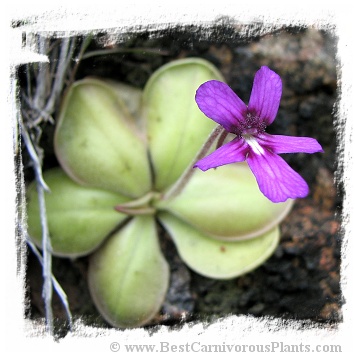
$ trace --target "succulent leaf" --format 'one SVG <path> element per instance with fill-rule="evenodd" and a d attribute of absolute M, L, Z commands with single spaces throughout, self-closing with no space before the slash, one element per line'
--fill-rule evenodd
<path fill-rule="evenodd" d="M 160 308 L 168 288 L 169 274 L 168 266 L 160 250 L 154 218 L 148 215 L 133 218 L 130 222 L 106 241 L 102 247 L 91 256 L 88 274 L 89 285 L 92 297 L 99 311 L 106 320 L 114 326 L 122 328 L 141 326 L 147 322 L 157 313 Z"/>
<path fill-rule="evenodd" d="M 251 271 L 256 268 L 269 258 L 276 248 L 279 241 L 279 227 L 275 226 L 270 231 L 252 239 L 242 241 L 224 242 L 216 240 L 192 227 L 188 224 L 168 213 L 160 213 L 159 218 L 171 236 L 183 261 L 194 271 L 206 277 L 218 279 L 229 279 L 237 277 Z"/>
<path fill-rule="evenodd" d="M 177 196 L 170 200 L 157 202 L 157 207 L 168 211 L 201 231 L 215 238 L 228 241 L 248 239 L 258 236 L 270 230 L 285 218 L 292 206 L 293 201 L 289 200 L 283 203 L 274 203 L 267 199 L 260 191 L 253 175 L 245 163 L 241 163 L 218 167 L 217 169 L 204 172 L 197 170 L 183 191 Z"/>
<path fill-rule="evenodd" d="M 126 108 L 125 101 L 120 98 L 117 89 L 112 85 L 97 79 L 85 79 L 72 84 L 65 98 L 60 114 L 55 134 L 55 149 L 57 157 L 67 174 L 81 184 L 109 190 L 133 197 L 138 197 L 148 192 L 151 187 L 151 178 L 146 145 L 139 134 L 136 122 Z"/>
<path fill-rule="evenodd" d="M 216 123 L 206 119 L 205 115 L 199 110 L 194 100 L 196 91 L 200 84 L 209 79 L 222 79 L 220 72 L 210 63 L 202 59 L 190 58 L 191 59 L 178 60 L 163 66 L 152 75 L 145 87 L 143 93 L 143 109 L 147 122 L 147 131 L 149 148 L 155 175 L 155 187 L 156 191 L 162 191 L 175 182 L 186 168 L 192 161 L 214 127 Z"/>
<path fill-rule="evenodd" d="M 98 247 L 111 231 L 124 220 L 126 216 L 114 210 L 116 204 L 127 202 L 128 198 L 113 192 L 109 192 L 101 189 L 90 188 L 84 187 L 71 180 L 61 169 L 57 168 L 44 172 L 44 179 L 51 191 L 45 194 L 46 210 L 51 243 L 54 255 L 66 257 L 73 257 L 82 256 L 88 254 Z M 35 182 L 32 182 L 27 191 L 27 200 L 28 232 L 30 236 L 37 245 L 41 247 L 42 233 L 37 192 Z"/>

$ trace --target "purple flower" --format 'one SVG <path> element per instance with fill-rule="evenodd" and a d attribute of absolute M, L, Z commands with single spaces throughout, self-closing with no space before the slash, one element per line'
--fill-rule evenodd
<path fill-rule="evenodd" d="M 262 193 L 273 202 L 282 202 L 290 198 L 298 198 L 308 196 L 308 186 L 304 179 L 289 166 L 278 154 L 303 152 L 308 153 L 323 152 L 321 145 L 314 138 L 277 135 L 270 135 L 265 132 L 266 127 L 274 121 L 279 107 L 282 90 L 281 77 L 264 65 L 255 75 L 253 86 L 248 106 L 237 96 L 227 84 L 214 80 L 206 82 L 199 87 L 196 93 L 196 102 L 201 111 L 207 116 L 222 126 L 227 131 L 236 135 L 234 139 L 199 161 L 194 165 L 203 171 L 223 165 L 246 160 L 256 179 Z"/>

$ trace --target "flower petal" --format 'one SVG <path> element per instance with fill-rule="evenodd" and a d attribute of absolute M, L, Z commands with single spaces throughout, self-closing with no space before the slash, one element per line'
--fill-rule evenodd
<path fill-rule="evenodd" d="M 197 89 L 195 99 L 198 106 L 203 113 L 208 117 L 224 127 L 228 131 L 234 133 L 238 131 L 238 126 L 241 121 L 243 124 L 247 107 L 243 101 L 238 97 L 228 85 L 222 82 L 216 80 L 212 80 L 204 83 Z"/>
<path fill-rule="evenodd" d="M 307 137 L 300 137 L 277 135 L 272 135 L 265 133 L 258 135 L 257 140 L 261 146 L 268 147 L 272 151 L 277 154 L 288 153 L 307 153 L 324 152 L 321 146 L 316 139 L 311 138 Z"/>
<path fill-rule="evenodd" d="M 269 126 L 274 120 L 276 116 L 279 106 L 282 92 L 282 82 L 280 76 L 266 66 L 262 66 L 260 70 L 255 74 L 253 86 L 248 107 L 248 111 L 258 117 L 262 120 Z"/>
<path fill-rule="evenodd" d="M 245 160 L 249 147 L 244 139 L 237 138 L 222 146 L 209 155 L 202 159 L 197 162 L 194 166 L 199 168 L 203 171 L 220 166 L 236 162 L 240 162 Z"/>
<path fill-rule="evenodd" d="M 279 156 L 265 149 L 263 154 L 258 154 L 251 150 L 250 150 L 247 161 L 258 183 L 260 189 L 263 194 L 273 202 L 282 202 L 290 198 L 299 198 L 307 196 L 309 190 L 307 184 L 301 176 L 296 172 Z"/>

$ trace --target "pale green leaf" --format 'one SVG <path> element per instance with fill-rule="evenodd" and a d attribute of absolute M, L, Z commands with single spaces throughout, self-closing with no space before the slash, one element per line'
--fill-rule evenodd
<path fill-rule="evenodd" d="M 114 326 L 122 328 L 130 328 L 140 326 L 150 321 L 159 310 L 163 302 L 168 287 L 169 275 L 168 266 L 160 250 L 154 218 L 150 216 L 140 216 L 133 219 L 118 232 L 108 239 L 102 247 L 94 253 L 90 260 L 88 276 L 89 285 L 92 297 L 99 311 L 106 320 Z"/>
<path fill-rule="evenodd" d="M 102 188 L 121 193 L 128 196 L 135 197 L 141 196 L 149 191 L 151 187 L 151 178 L 146 145 L 136 126 L 136 122 L 126 108 L 125 101 L 118 96 L 118 92 L 112 85 L 97 79 L 85 79 L 72 84 L 66 96 L 60 114 L 55 134 L 55 150 L 62 167 L 73 179 L 82 184 Z"/>
<path fill-rule="evenodd" d="M 54 255 L 68 257 L 75 257 L 85 255 L 97 248 L 111 231 L 127 217 L 117 211 L 113 208 L 119 204 L 127 201 L 128 199 L 121 195 L 100 189 L 87 188 L 79 185 L 73 181 L 60 169 L 56 168 L 45 172 L 44 179 L 51 191 L 45 194 L 46 210 L 51 243 Z M 42 235 L 42 230 L 40 222 L 40 216 L 37 191 L 35 181 L 29 187 L 27 191 L 27 199 L 28 231 L 30 236 L 37 245 L 41 247 Z"/>
<path fill-rule="evenodd" d="M 166 210 L 200 230 L 218 239 L 227 240 L 238 240 L 252 238 L 268 231 L 282 221 L 289 212 L 293 203 L 292 199 L 282 203 L 274 203 L 267 199 L 260 191 L 254 176 L 248 166 L 244 163 L 227 165 L 203 172 L 197 169 L 182 193 L 170 200 L 156 203 L 158 208 Z"/>
<path fill-rule="evenodd" d="M 167 230 L 172 238 L 183 261 L 194 271 L 206 277 L 218 279 L 228 279 L 237 277 L 253 270 L 267 260 L 275 250 L 279 241 L 279 230 L 278 226 L 258 237 L 249 240 L 229 242 L 224 242 L 216 240 L 199 231 L 182 221 L 168 213 L 162 213 L 158 216 L 163 225 Z"/>
<path fill-rule="evenodd" d="M 204 60 L 195 58 L 173 61 L 162 67 L 151 76 L 143 92 L 143 107 L 147 121 L 148 141 L 153 167 L 155 171 L 155 189 L 161 192 L 177 180 L 184 170 L 190 165 L 210 133 L 217 124 L 208 118 L 200 111 L 195 102 L 195 93 L 199 86 L 207 80 L 216 79 L 223 80 L 219 71 L 211 64 Z"/>
<path fill-rule="evenodd" d="M 139 135 L 141 135 L 142 140 L 146 140 L 145 131 L 144 133 L 145 128 L 142 122 L 141 114 L 142 96 L 142 90 L 127 84 L 115 81 L 105 79 L 104 81 L 111 86 L 112 89 L 116 91 L 116 94 L 120 101 L 123 101 L 128 111 L 131 115 L 130 120 L 135 121 L 135 126 L 138 131 Z"/>

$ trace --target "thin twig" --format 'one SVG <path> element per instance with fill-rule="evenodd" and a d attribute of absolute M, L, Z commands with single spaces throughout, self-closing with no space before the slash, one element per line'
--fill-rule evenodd
<path fill-rule="evenodd" d="M 84 55 L 82 56 L 82 60 L 84 60 L 88 58 L 97 56 L 110 55 L 120 53 L 144 53 L 158 55 L 168 56 L 170 53 L 167 51 L 158 49 L 138 48 L 117 48 L 115 49 L 107 49 L 99 50 L 88 52 Z"/>
<path fill-rule="evenodd" d="M 47 113 L 49 113 L 53 111 L 56 101 L 61 93 L 64 81 L 64 77 L 68 67 L 70 59 L 70 52 L 69 48 L 70 40 L 71 39 L 67 38 L 63 40 L 61 48 L 58 65 L 54 81 L 51 92 L 51 95 L 46 104 L 44 111 Z M 71 52 L 75 49 L 72 47 Z"/>
<path fill-rule="evenodd" d="M 22 136 L 34 169 L 37 186 L 40 219 L 42 231 L 42 248 L 43 252 L 41 256 L 35 246 L 27 239 L 30 246 L 42 264 L 42 274 L 44 280 L 42 294 L 45 306 L 46 328 L 47 332 L 53 336 L 54 330 L 53 314 L 51 305 L 52 301 L 53 287 L 58 294 L 66 311 L 70 328 L 72 325 L 72 318 L 69 307 L 67 297 L 63 290 L 52 274 L 52 265 L 51 244 L 49 234 L 45 201 L 45 191 L 50 191 L 42 176 L 42 158 L 39 154 L 40 148 L 38 145 L 38 137 L 35 144 L 27 129 L 39 128 L 38 124 L 44 119 L 54 124 L 52 115 L 56 109 L 56 105 L 65 85 L 65 81 L 68 75 L 70 64 L 72 60 L 75 49 L 76 43 L 75 39 L 66 38 L 49 48 L 49 39 L 42 37 L 38 37 L 38 41 L 39 53 L 47 55 L 51 54 L 51 58 L 55 58 L 59 55 L 58 61 L 51 61 L 48 63 L 38 63 L 38 69 L 34 74 L 36 77 L 36 90 L 31 94 L 31 84 L 28 82 L 27 95 L 23 95 L 25 106 L 30 109 L 29 114 L 23 108 L 23 115 L 27 120 L 27 128 L 23 122 L 21 114 L 18 120 Z M 31 77 L 28 66 L 27 80 L 30 81 Z M 58 43 L 62 45 L 58 48 Z"/>
<path fill-rule="evenodd" d="M 23 123 L 21 116 L 19 122 L 22 136 L 28 152 L 31 158 L 35 173 L 37 188 L 40 218 L 42 231 L 42 241 L 43 257 L 41 257 L 42 267 L 42 273 L 44 281 L 42 294 L 44 299 L 46 322 L 46 329 L 49 334 L 53 336 L 54 330 L 53 314 L 51 305 L 52 301 L 53 285 L 58 293 L 67 312 L 68 318 L 71 326 L 71 316 L 67 300 L 64 292 L 58 284 L 54 282 L 53 283 L 51 245 L 49 234 L 45 201 L 45 191 L 50 191 L 42 176 L 42 163 L 34 146 L 25 125 Z M 51 63 L 39 63 L 37 77 L 37 85 L 33 100 L 25 96 L 26 104 L 38 114 L 30 123 L 40 123 L 43 118 L 50 120 L 55 109 L 55 106 L 63 88 L 66 74 L 75 49 L 75 41 L 68 38 L 62 41 L 60 49 L 58 64 L 55 69 L 55 64 Z M 48 54 L 48 39 L 39 37 L 39 53 Z M 54 70 L 54 81 L 49 80 L 52 78 L 48 72 Z M 50 92 L 49 98 L 45 95 Z"/>
<path fill-rule="evenodd" d="M 33 109 L 37 111 L 39 115 L 31 122 L 36 123 L 40 123 L 43 118 L 54 124 L 52 113 L 54 112 L 56 103 L 62 91 L 64 84 L 65 74 L 67 73 L 70 62 L 72 59 L 75 48 L 75 40 L 71 40 L 68 38 L 63 40 L 60 51 L 58 66 L 50 66 L 46 63 L 39 63 L 39 70 L 37 76 L 37 86 L 34 99 L 31 103 L 30 98 L 24 97 L 31 109 Z M 47 88 L 47 78 L 49 70 L 53 71 L 54 82 L 53 83 L 52 88 Z M 46 40 L 42 39 L 40 43 L 40 51 L 48 51 L 48 45 Z M 50 92 L 49 98 L 46 101 L 45 94 L 45 93 Z M 45 109 L 39 109 L 43 107 Z"/>
<path fill-rule="evenodd" d="M 52 292 L 51 265 L 52 261 L 51 252 L 51 247 L 47 219 L 44 192 L 49 190 L 49 189 L 44 180 L 42 174 L 42 167 L 41 162 L 33 145 L 25 126 L 23 125 L 21 115 L 19 118 L 21 133 L 25 144 L 29 154 L 33 162 L 37 185 L 37 189 L 39 205 L 40 217 L 42 232 L 43 265 L 43 269 L 42 272 L 44 281 L 42 293 L 45 305 L 46 317 L 46 327 L 47 331 L 51 336 L 54 333 L 53 314 L 51 306 L 52 296 Z"/>
<path fill-rule="evenodd" d="M 78 55 L 75 59 L 75 64 L 73 69 L 71 72 L 69 80 L 69 84 L 71 84 L 73 82 L 80 63 L 83 58 L 85 50 L 86 50 L 90 43 L 92 39 L 92 35 L 88 35 L 83 41 L 81 45 L 80 50 Z"/>
<path fill-rule="evenodd" d="M 21 133 L 25 143 L 28 152 L 31 158 L 32 159 L 36 177 L 43 188 L 45 190 L 49 192 L 50 192 L 50 190 L 43 178 L 40 159 L 39 158 L 35 149 L 32 143 L 30 136 L 27 131 L 26 128 L 23 123 L 21 118 L 20 117 L 19 121 Z"/>
<path fill-rule="evenodd" d="M 28 106 L 39 114 L 39 116 L 34 120 L 31 118 L 29 127 L 30 126 L 35 126 L 39 124 L 42 120 L 42 118 L 43 118 L 48 121 L 53 125 L 55 124 L 55 122 L 52 116 L 48 113 L 41 109 L 36 107 L 35 104 L 36 103 L 31 102 L 30 98 L 28 98 L 23 92 L 22 96 Z M 26 116 L 29 118 L 30 118 L 30 116 Z"/>
<path fill-rule="evenodd" d="M 52 336 L 54 332 L 53 313 L 51 305 L 52 299 L 52 288 L 53 290 L 51 275 L 52 277 L 52 260 L 51 251 L 52 251 L 49 233 L 46 210 L 44 189 L 38 180 L 37 182 L 37 189 L 39 205 L 39 209 L 41 220 L 42 238 L 43 260 L 43 279 L 44 277 L 43 291 L 42 295 L 44 300 L 45 305 L 46 317 L 46 327 L 47 331 Z"/>
<path fill-rule="evenodd" d="M 70 331 L 72 328 L 73 323 L 72 319 L 72 315 L 70 310 L 68 301 L 67 296 L 59 283 L 56 279 L 52 273 L 51 276 L 53 287 L 61 300 L 61 301 L 63 305 L 67 316 Z M 26 241 L 27 243 L 42 265 L 43 267 L 44 261 L 42 256 L 40 253 L 37 248 L 32 242 L 29 237 L 27 233 L 26 235 Z"/>
<path fill-rule="evenodd" d="M 36 80 L 37 80 L 36 90 L 34 96 L 34 103 L 37 108 L 41 108 L 44 106 L 45 98 L 45 94 L 47 91 L 47 87 L 45 84 L 47 83 L 46 78 L 47 71 L 49 66 L 47 62 L 39 62 L 38 65 L 38 71 Z M 42 37 L 39 37 L 39 53 L 45 55 L 47 54 L 48 46 L 48 40 Z"/>
<path fill-rule="evenodd" d="M 27 92 L 29 100 L 32 101 L 32 96 L 31 81 L 31 77 L 30 68 L 29 64 L 26 64 L 26 74 L 27 88 Z"/>

